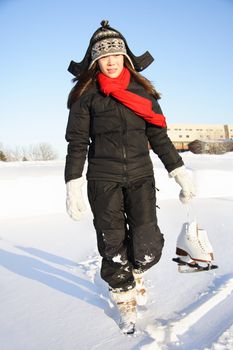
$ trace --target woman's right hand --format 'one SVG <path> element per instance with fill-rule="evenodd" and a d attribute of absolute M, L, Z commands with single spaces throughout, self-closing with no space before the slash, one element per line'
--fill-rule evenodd
<path fill-rule="evenodd" d="M 77 221 L 81 220 L 86 210 L 86 206 L 84 200 L 82 192 L 82 187 L 84 183 L 84 179 L 85 178 L 81 177 L 70 181 L 66 183 L 66 209 L 68 214 L 73 220 Z"/>

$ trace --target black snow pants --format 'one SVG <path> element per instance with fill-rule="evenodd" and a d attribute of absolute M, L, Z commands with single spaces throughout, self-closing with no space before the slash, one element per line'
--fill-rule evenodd
<path fill-rule="evenodd" d="M 135 269 L 141 272 L 145 271 L 158 262 L 161 256 L 164 240 L 157 223 L 156 207 L 155 184 L 153 177 L 149 177 L 125 184 L 98 180 L 88 180 L 88 195 L 89 201 L 94 217 L 94 224 L 97 235 L 97 241 L 99 253 L 102 257 L 101 276 L 108 284 L 110 289 L 116 289 L 120 291 L 125 291 L 134 287 L 135 284 L 132 272 Z"/>

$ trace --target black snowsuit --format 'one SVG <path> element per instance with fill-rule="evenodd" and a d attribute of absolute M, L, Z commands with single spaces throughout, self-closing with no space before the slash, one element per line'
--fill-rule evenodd
<path fill-rule="evenodd" d="M 155 188 L 153 168 L 149 154 L 148 145 L 149 140 L 152 149 L 158 155 L 168 172 L 183 165 L 183 161 L 174 147 L 167 134 L 166 128 L 161 128 L 146 122 L 132 111 L 110 96 L 106 96 L 101 93 L 96 85 L 80 97 L 71 107 L 66 133 L 66 139 L 69 143 L 65 171 L 65 182 L 81 177 L 87 153 L 88 151 L 88 168 L 87 172 L 88 186 L 88 197 L 94 217 L 94 224 L 97 234 L 98 249 L 102 257 L 101 277 L 114 289 L 126 290 L 134 286 L 132 268 L 144 271 L 158 262 L 161 256 L 164 240 L 157 224 Z M 152 100 L 153 110 L 157 113 L 162 114 L 159 104 L 153 97 L 149 95 L 141 85 L 131 81 L 127 90 Z"/>

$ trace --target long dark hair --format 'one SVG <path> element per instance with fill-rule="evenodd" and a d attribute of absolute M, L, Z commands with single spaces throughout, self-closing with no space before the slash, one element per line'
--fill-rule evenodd
<path fill-rule="evenodd" d="M 97 62 L 95 62 L 91 68 L 86 71 L 78 78 L 71 79 L 73 83 L 77 83 L 75 85 L 71 90 L 68 97 L 67 106 L 69 110 L 72 106 L 78 99 L 81 95 L 95 85 L 96 81 L 96 75 L 99 70 Z M 126 57 L 124 57 L 124 63 L 125 65 L 129 70 L 131 74 L 131 78 L 139 84 L 143 86 L 148 93 L 157 99 L 161 98 L 160 97 L 160 93 L 156 91 L 155 87 L 153 85 L 149 80 L 139 73 L 133 69 L 133 68 Z"/>
<path fill-rule="evenodd" d="M 96 75 L 98 71 L 97 63 L 95 62 L 91 68 L 87 70 L 78 78 L 73 78 L 71 82 L 76 83 L 74 87 L 71 90 L 68 96 L 67 107 L 70 109 L 72 106 L 84 92 L 90 89 L 95 83 L 96 79 Z"/>
<path fill-rule="evenodd" d="M 131 79 L 133 78 L 136 82 L 144 87 L 146 91 L 156 99 L 160 99 L 161 94 L 157 91 L 151 81 L 150 81 L 141 74 L 134 69 L 126 57 L 125 60 L 125 66 L 127 67 L 131 74 Z"/>

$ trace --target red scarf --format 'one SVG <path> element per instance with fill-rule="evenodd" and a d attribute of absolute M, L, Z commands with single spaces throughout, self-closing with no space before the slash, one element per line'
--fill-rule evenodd
<path fill-rule="evenodd" d="M 152 109 L 152 101 L 146 98 L 140 96 L 127 90 L 130 80 L 130 73 L 128 69 L 124 67 L 120 75 L 116 78 L 112 78 L 108 77 L 100 72 L 97 76 L 97 80 L 100 86 L 100 90 L 106 95 L 110 95 L 118 100 L 127 107 L 133 111 L 138 115 L 148 122 L 156 125 L 162 127 L 166 127 L 166 123 L 165 118 L 162 114 L 155 113 Z"/>

